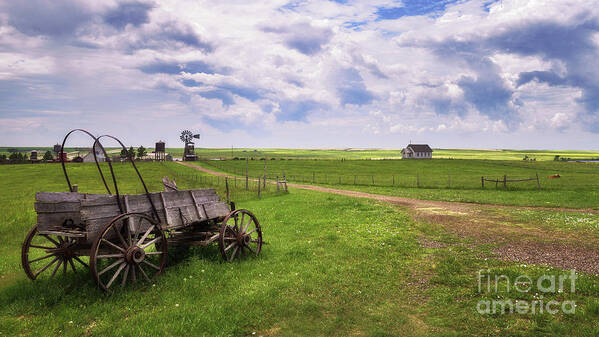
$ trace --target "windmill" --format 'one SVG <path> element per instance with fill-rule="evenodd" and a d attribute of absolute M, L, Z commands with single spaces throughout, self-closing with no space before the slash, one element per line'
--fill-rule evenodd
<path fill-rule="evenodd" d="M 200 134 L 193 134 L 191 131 L 187 130 L 183 130 L 181 133 L 180 137 L 181 141 L 185 143 L 183 159 L 183 161 L 194 161 L 198 158 L 195 154 L 193 138 L 198 139 L 200 138 Z"/>

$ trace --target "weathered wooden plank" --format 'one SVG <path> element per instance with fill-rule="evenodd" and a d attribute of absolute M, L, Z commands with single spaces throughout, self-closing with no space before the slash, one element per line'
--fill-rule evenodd
<path fill-rule="evenodd" d="M 34 202 L 34 208 L 37 213 L 54 213 L 75 212 L 79 212 L 80 208 L 80 201 L 68 202 Z"/>
<path fill-rule="evenodd" d="M 212 219 L 220 218 L 224 217 L 229 214 L 230 211 L 226 203 L 222 202 L 215 202 L 211 203 L 207 203 L 203 204 L 207 217 L 207 218 Z"/>
<path fill-rule="evenodd" d="M 36 192 L 36 201 L 43 202 L 66 202 L 70 201 L 72 202 L 81 200 L 85 199 L 88 200 L 92 200 L 97 198 L 101 198 L 107 196 L 106 194 L 91 194 L 87 193 L 65 192 Z"/>
<path fill-rule="evenodd" d="M 94 219 L 111 217 L 113 218 L 121 214 L 119 207 L 115 204 L 111 205 L 102 205 L 90 207 L 82 205 L 81 211 L 81 218 L 85 221 Z"/>
<path fill-rule="evenodd" d="M 86 233 L 81 231 L 69 231 L 61 230 L 63 231 L 55 230 L 49 230 L 39 231 L 38 229 L 38 233 L 44 235 L 52 235 L 63 236 L 79 238 L 84 238 L 86 235 Z"/>
<path fill-rule="evenodd" d="M 82 222 L 79 212 L 71 212 L 69 213 L 38 213 L 37 218 L 38 229 L 40 230 L 65 229 L 62 225 L 65 221 L 70 220 L 75 224 L 81 224 Z"/>

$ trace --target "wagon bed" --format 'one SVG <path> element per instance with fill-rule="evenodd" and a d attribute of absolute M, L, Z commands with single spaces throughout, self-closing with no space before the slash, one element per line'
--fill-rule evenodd
<path fill-rule="evenodd" d="M 217 221 L 224 219 L 231 211 L 225 202 L 220 201 L 215 189 L 199 189 L 197 190 L 173 191 L 119 196 L 117 204 L 117 196 L 112 195 L 69 192 L 40 192 L 36 193 L 35 209 L 37 213 L 37 222 L 39 234 L 58 235 L 85 238 L 91 243 L 98 235 L 106 224 L 121 213 L 121 207 L 125 213 L 141 213 L 152 217 L 153 211 L 147 198 L 151 198 L 163 230 L 175 230 L 193 224 L 212 220 Z"/>

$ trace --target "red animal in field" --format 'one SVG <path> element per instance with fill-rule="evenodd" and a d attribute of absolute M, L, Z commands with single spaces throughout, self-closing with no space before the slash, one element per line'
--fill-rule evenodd
<path fill-rule="evenodd" d="M 559 178 L 561 177 L 560 174 L 555 174 L 547 177 L 550 179 Z"/>

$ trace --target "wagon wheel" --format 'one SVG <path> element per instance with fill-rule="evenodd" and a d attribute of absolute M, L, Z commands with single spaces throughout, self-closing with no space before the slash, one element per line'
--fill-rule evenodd
<path fill-rule="evenodd" d="M 107 291 L 118 281 L 121 287 L 125 286 L 128 281 L 135 282 L 139 279 L 143 281 L 149 281 L 160 274 L 165 268 L 167 257 L 167 240 L 159 224 L 145 214 L 135 213 L 128 213 L 114 218 L 100 233 L 92 246 L 90 258 L 90 267 L 92 275 L 98 285 L 102 290 Z"/>
<path fill-rule="evenodd" d="M 262 244 L 262 234 L 260 225 L 257 219 L 249 210 L 239 209 L 228 214 L 223 221 L 220 229 L 219 240 L 219 247 L 222 257 L 227 261 L 232 261 L 236 258 L 240 258 L 252 255 L 257 255 L 260 253 Z"/>
<path fill-rule="evenodd" d="M 53 278 L 62 266 L 63 274 L 66 274 L 68 268 L 77 271 L 76 264 L 79 264 L 87 268 L 89 266 L 77 256 L 75 250 L 76 239 L 64 236 L 39 234 L 37 225 L 34 225 L 28 233 L 22 246 L 22 265 L 26 274 L 30 279 L 35 280 L 44 272 L 50 273 L 50 278 Z"/>

